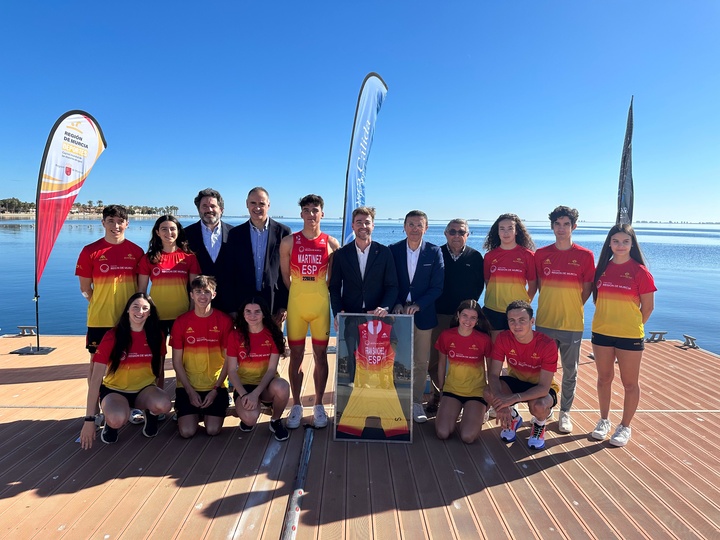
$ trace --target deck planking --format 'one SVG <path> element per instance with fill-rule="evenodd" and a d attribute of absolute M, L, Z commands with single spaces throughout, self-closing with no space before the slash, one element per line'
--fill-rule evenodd
<path fill-rule="evenodd" d="M 588 437 L 597 419 L 594 364 L 589 356 L 591 345 L 583 342 L 572 434 L 558 434 L 555 421 L 550 423 L 545 451 L 532 451 L 524 444 L 530 432 L 526 422 L 514 443 L 503 444 L 492 421 L 486 424 L 480 441 L 468 446 L 455 437 L 443 442 L 434 437 L 433 421 L 415 427 L 413 444 L 334 442 L 330 428 L 315 431 L 297 538 L 304 538 L 527 538 L 720 538 L 720 443 L 713 435 L 720 430 L 720 395 L 715 384 L 720 358 L 706 351 L 682 348 L 674 341 L 647 344 L 641 372 L 642 395 L 630 445 L 622 450 Z M 269 431 L 266 414 L 252 433 L 240 432 L 237 418 L 228 416 L 222 434 L 213 438 L 200 434 L 188 441 L 179 437 L 172 421 L 161 422 L 159 435 L 152 440 L 142 436 L 140 426 L 124 426 L 118 443 L 109 447 L 97 440 L 92 450 L 83 453 L 75 441 L 81 427 L 86 393 L 87 358 L 82 336 L 41 336 L 41 345 L 58 348 L 47 356 L 17 356 L 8 352 L 28 344 L 29 338 L 0 338 L 0 538 L 280 538 L 303 442 L 303 429 L 296 430 L 287 442 L 276 442 Z M 310 422 L 314 403 L 312 376 L 303 380 L 304 422 Z M 623 397 L 618 375 L 613 390 L 611 420 L 616 425 Z M 334 385 L 330 383 L 324 401 L 331 419 Z M 170 362 L 165 365 L 170 391 L 175 386 Z M 304 364 L 310 374 L 313 359 L 307 354 Z M 287 370 L 287 359 L 281 361 L 281 373 Z"/>

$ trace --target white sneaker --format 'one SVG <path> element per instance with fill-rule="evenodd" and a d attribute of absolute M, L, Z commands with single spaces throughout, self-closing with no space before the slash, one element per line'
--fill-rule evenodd
<path fill-rule="evenodd" d="M 591 434 L 592 438 L 599 440 L 604 440 L 608 435 L 611 428 L 611 422 L 607 419 L 600 419 L 597 424 L 595 429 Z"/>
<path fill-rule="evenodd" d="M 487 414 L 489 418 L 496 418 L 496 412 L 494 408 L 494 407 L 491 406 L 487 411 Z"/>
<path fill-rule="evenodd" d="M 129 422 L 132 424 L 140 424 L 144 423 L 145 420 L 143 411 L 139 409 L 131 409 L 131 412 Z"/>
<path fill-rule="evenodd" d="M 287 419 L 286 425 L 288 429 L 295 429 L 299 427 L 303 416 L 303 409 L 301 405 L 293 405 L 291 409 L 290 413 Z"/>
<path fill-rule="evenodd" d="M 324 407 L 321 403 L 313 407 L 313 424 L 315 428 L 322 428 L 326 427 L 328 422 L 328 418 Z"/>
<path fill-rule="evenodd" d="M 610 445 L 621 447 L 626 445 L 629 441 L 631 437 L 632 431 L 630 427 L 627 427 L 621 424 L 620 423 L 617 427 L 615 432 L 609 441 Z"/>
<path fill-rule="evenodd" d="M 413 418 L 416 423 L 424 423 L 428 420 L 426 414 L 422 405 L 418 403 L 413 403 Z"/>
<path fill-rule="evenodd" d="M 489 410 L 486 410 L 483 420 L 483 424 L 488 422 L 490 418 Z"/>
<path fill-rule="evenodd" d="M 560 411 L 559 416 L 558 426 L 558 430 L 562 433 L 571 433 L 573 429 L 573 425 L 571 420 L 569 411 Z"/>

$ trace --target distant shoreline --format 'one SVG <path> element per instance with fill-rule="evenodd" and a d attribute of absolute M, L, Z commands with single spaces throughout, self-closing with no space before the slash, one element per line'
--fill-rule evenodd
<path fill-rule="evenodd" d="M 642 220 L 633 222 L 635 225 L 644 224 L 660 224 L 683 225 L 720 225 L 720 222 L 702 222 L 680 221 L 665 221 Z M 7 213 L 0 213 L 0 220 L 35 220 L 35 213 Z M 73 213 L 67 215 L 66 220 L 102 220 L 102 213 Z M 138 219 L 154 219 L 159 217 L 163 214 L 134 214 L 129 216 L 129 220 Z M 384 221 L 403 221 L 402 217 L 398 218 L 377 219 L 375 223 L 380 223 Z M 197 215 L 175 215 L 178 219 L 193 218 L 197 218 Z M 492 223 L 492 220 L 469 219 L 470 223 L 481 222 Z M 248 219 L 248 215 L 234 216 L 229 215 L 224 218 L 237 218 Z M 298 218 L 287 218 L 284 216 L 271 216 L 275 219 L 300 219 Z M 595 223 L 582 220 L 578 223 Z M 331 219 L 341 220 L 343 218 L 335 218 L 327 217 Z M 431 219 L 430 222 L 444 221 Z M 534 223 L 539 221 L 528 220 L 528 222 Z"/>
<path fill-rule="evenodd" d="M 0 220 L 34 220 L 37 214 L 33 213 L 6 213 L 8 212 L 0 214 Z M 92 219 L 102 220 L 102 213 L 73 213 L 67 215 L 66 220 L 94 220 Z M 147 219 L 160 217 L 160 214 L 132 214 L 129 219 Z M 176 216 L 180 218 L 185 216 Z"/>

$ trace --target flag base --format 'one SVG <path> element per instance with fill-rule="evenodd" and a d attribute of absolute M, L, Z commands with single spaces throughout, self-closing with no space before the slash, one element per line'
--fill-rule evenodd
<path fill-rule="evenodd" d="M 51 347 L 37 347 L 32 345 L 30 346 L 24 347 L 10 352 L 10 354 L 27 355 L 46 355 L 55 350 L 57 348 Z"/>

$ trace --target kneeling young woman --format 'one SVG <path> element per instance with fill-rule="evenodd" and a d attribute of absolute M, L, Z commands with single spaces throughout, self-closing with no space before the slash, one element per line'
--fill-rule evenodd
<path fill-rule="evenodd" d="M 128 301 L 117 325 L 105 334 L 94 356 L 88 391 L 85 422 L 81 431 L 80 442 L 83 449 L 90 449 L 96 436 L 94 413 L 99 399 L 105 418 L 105 425 L 101 434 L 101 440 L 108 445 L 117 441 L 119 428 L 130 420 L 131 407 L 145 410 L 145 424 L 142 433 L 147 437 L 154 437 L 158 430 L 158 415 L 168 413 L 171 408 L 170 397 L 157 386 L 166 352 L 165 343 L 156 309 L 148 295 L 144 293 L 135 293 Z"/>
<path fill-rule="evenodd" d="M 437 437 L 447 439 L 456 428 L 462 441 L 469 444 L 479 438 L 488 404 L 483 398 L 486 381 L 486 359 L 491 354 L 492 342 L 490 335 L 490 326 L 477 301 L 470 299 L 462 302 L 459 306 L 451 327 L 440 335 L 435 346 L 439 353 L 438 370 L 438 381 L 442 395 L 435 423 Z M 458 427 L 457 420 L 462 411 L 462 418 Z M 446 376 L 446 365 L 450 366 Z"/>
<path fill-rule="evenodd" d="M 260 403 L 271 406 L 272 412 L 269 428 L 279 441 L 286 440 L 290 435 L 280 419 L 289 400 L 290 390 L 288 382 L 278 376 L 277 370 L 280 355 L 286 350 L 282 331 L 272 317 L 267 303 L 261 297 L 254 297 L 245 301 L 238 311 L 236 323 L 236 330 L 231 333 L 227 349 L 226 367 L 229 378 L 235 389 L 235 408 L 241 421 L 240 430 L 247 432 L 252 431 L 260 414 Z"/>

